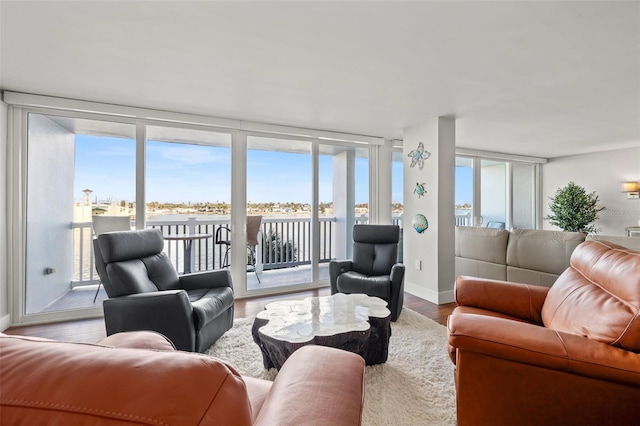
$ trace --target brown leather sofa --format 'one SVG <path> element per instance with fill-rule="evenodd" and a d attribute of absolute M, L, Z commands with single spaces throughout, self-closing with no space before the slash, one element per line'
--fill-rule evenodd
<path fill-rule="evenodd" d="M 305 346 L 294 353 L 279 372 L 274 382 L 241 376 L 229 365 L 206 355 L 175 351 L 171 343 L 158 333 L 141 331 L 115 334 L 94 345 L 63 342 L 0 334 L 0 422 L 3 426 L 18 425 L 155 425 L 360 425 L 363 402 L 364 360 L 352 353 L 322 346 Z"/>
<path fill-rule="evenodd" d="M 455 365 L 458 425 L 609 425 L 638 424 L 637 406 L 640 401 L 640 253 L 607 242 L 587 241 L 578 246 L 571 257 L 570 267 L 560 276 L 551 288 L 460 276 L 456 282 L 456 300 L 458 305 L 448 319 L 448 335 L 451 358 Z"/>

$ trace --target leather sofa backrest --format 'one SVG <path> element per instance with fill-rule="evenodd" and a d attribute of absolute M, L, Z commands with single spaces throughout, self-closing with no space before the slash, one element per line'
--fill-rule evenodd
<path fill-rule="evenodd" d="M 353 270 L 370 276 L 389 275 L 393 266 L 397 260 L 397 254 L 400 231 L 399 225 L 354 225 L 353 230 L 353 238 L 354 242 L 353 253 Z"/>
<path fill-rule="evenodd" d="M 640 251 L 640 238 L 636 237 L 614 236 L 601 235 L 593 234 L 589 234 L 586 239 L 587 241 L 591 240 L 600 241 L 607 241 L 614 244 L 627 248 L 638 251 Z"/>
<path fill-rule="evenodd" d="M 541 312 L 544 325 L 552 329 L 586 337 L 634 352 L 640 352 L 640 270 L 640 253 L 608 242 L 586 241 L 576 248 L 571 258 L 571 265 L 556 281 L 548 293 Z"/>
<path fill-rule="evenodd" d="M 509 239 L 509 232 L 503 229 L 474 227 L 456 226 L 455 231 L 455 256 L 486 262 L 501 264 L 506 264 L 506 253 L 507 243 Z"/>
<path fill-rule="evenodd" d="M 545 230 L 513 229 L 510 233 L 508 240 L 506 256 L 506 262 L 508 266 L 559 275 L 569 266 L 571 255 L 577 246 L 585 240 L 585 235 L 577 232 L 569 232 Z"/>
<path fill-rule="evenodd" d="M 251 407 L 245 384 L 235 370 L 217 359 L 203 355 L 181 352 L 115 348 L 103 346 L 40 340 L 14 336 L 1 336 L 0 341 L 0 381 L 2 385 L 1 405 L 2 424 L 51 424 L 70 425 L 93 424 L 121 424 L 190 425 L 195 424 L 248 425 L 252 423 Z"/>
<path fill-rule="evenodd" d="M 178 275 L 169 258 L 163 251 L 164 241 L 161 231 L 154 229 L 143 230 L 112 232 L 97 236 L 102 257 L 105 263 L 108 280 L 103 282 L 108 295 L 112 297 L 163 290 L 181 289 Z"/>

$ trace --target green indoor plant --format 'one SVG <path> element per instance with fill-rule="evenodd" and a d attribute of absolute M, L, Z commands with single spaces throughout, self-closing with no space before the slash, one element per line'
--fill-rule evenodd
<path fill-rule="evenodd" d="M 589 233 L 597 233 L 598 230 L 593 223 L 598 219 L 598 215 L 605 207 L 598 206 L 599 199 L 595 192 L 587 193 L 585 189 L 573 182 L 569 182 L 565 187 L 558 189 L 553 197 L 548 197 L 552 200 L 549 206 L 551 213 L 545 219 L 549 220 L 551 224 L 560 227 L 563 231 Z"/>

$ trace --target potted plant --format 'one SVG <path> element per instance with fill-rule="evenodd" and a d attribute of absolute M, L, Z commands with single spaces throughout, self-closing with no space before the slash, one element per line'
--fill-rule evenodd
<path fill-rule="evenodd" d="M 605 207 L 598 207 L 598 197 L 595 192 L 587 193 L 585 189 L 573 182 L 569 182 L 564 188 L 559 188 L 551 199 L 549 206 L 551 213 L 545 219 L 549 220 L 551 224 L 557 226 L 563 230 L 571 232 L 594 233 L 600 231 L 595 227 L 594 222 L 598 219 L 598 215 Z"/>

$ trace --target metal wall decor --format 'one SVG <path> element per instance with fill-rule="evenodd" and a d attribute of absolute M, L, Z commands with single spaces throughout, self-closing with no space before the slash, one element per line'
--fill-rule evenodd
<path fill-rule="evenodd" d="M 427 192 L 426 188 L 425 190 L 425 184 L 427 183 L 418 183 L 418 182 L 415 184 L 414 193 L 418 195 L 418 198 L 420 198 L 426 194 Z"/>
<path fill-rule="evenodd" d="M 422 234 L 427 228 L 428 230 L 428 222 L 425 216 L 421 214 L 415 214 L 412 220 L 412 225 L 416 232 L 420 234 Z"/>
<path fill-rule="evenodd" d="M 408 155 L 412 160 L 410 166 L 410 167 L 414 167 L 417 163 L 419 170 L 422 170 L 424 166 L 424 161 L 430 157 L 431 153 L 424 150 L 423 142 L 419 142 L 417 149 L 411 151 Z"/>

